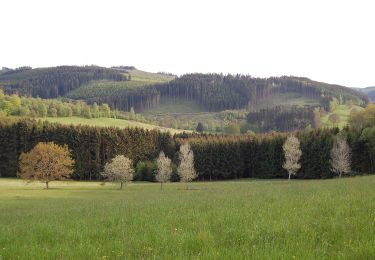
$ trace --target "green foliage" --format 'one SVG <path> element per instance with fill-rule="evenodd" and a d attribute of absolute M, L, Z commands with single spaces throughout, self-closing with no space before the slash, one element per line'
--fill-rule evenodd
<path fill-rule="evenodd" d="M 15 94 L 11 95 L 3 95 L 0 99 L 0 109 L 4 114 L 17 116 L 30 117 L 40 117 L 44 118 L 48 116 L 51 117 L 65 117 L 80 116 L 88 118 L 95 117 L 95 118 L 102 117 L 112 117 L 111 109 L 109 108 L 108 104 L 103 104 L 99 107 L 95 102 L 92 106 L 87 105 L 86 103 L 81 101 L 48 99 L 21 97 Z"/>
<path fill-rule="evenodd" d="M 33 148 L 38 142 L 53 142 L 60 145 L 66 144 L 71 149 L 73 158 L 76 162 L 74 170 L 73 178 L 78 179 L 86 179 L 90 180 L 100 178 L 105 163 L 116 155 L 121 154 L 133 160 L 134 164 L 141 160 L 153 160 L 158 154 L 161 149 L 171 158 L 174 153 L 174 142 L 170 134 L 152 130 L 150 131 L 138 128 L 127 129 L 109 128 L 99 128 L 84 126 L 64 126 L 41 121 L 37 122 L 32 120 L 20 120 L 16 122 L 12 120 L 1 120 L 0 125 L 0 159 L 2 163 L 0 165 L 0 176 L 16 176 L 18 168 L 18 161 L 19 155 L 23 152 L 27 152 Z"/>
<path fill-rule="evenodd" d="M 230 125 L 226 127 L 225 132 L 228 134 L 240 134 L 240 126 L 234 123 L 230 124 Z"/>
<path fill-rule="evenodd" d="M 362 109 L 353 109 L 350 114 L 349 123 L 351 127 L 358 129 L 360 129 L 373 126 L 375 125 L 375 104 L 369 104 L 364 110 Z"/>
<path fill-rule="evenodd" d="M 156 181 L 155 176 L 157 173 L 157 163 L 154 161 L 139 161 L 136 166 L 136 174 L 134 180 L 140 180 L 154 182 Z"/>
<path fill-rule="evenodd" d="M 256 135 L 252 133 L 240 135 L 179 134 L 172 138 L 169 133 L 162 133 L 158 131 L 140 129 L 96 128 L 84 126 L 63 126 L 33 121 L 23 120 L 16 122 L 10 119 L 1 119 L 0 124 L 0 161 L 5 163 L 0 164 L 0 175 L 14 176 L 17 171 L 19 153 L 29 151 L 36 142 L 47 141 L 53 141 L 58 144 L 66 144 L 72 149 L 74 158 L 76 162 L 75 179 L 95 179 L 99 177 L 104 164 L 115 155 L 122 154 L 132 159 L 135 165 L 140 161 L 153 161 L 162 149 L 168 157 L 173 159 L 174 165 L 179 163 L 177 152 L 180 145 L 187 141 L 191 144 L 194 155 L 194 164 L 199 180 L 218 179 L 231 179 L 247 177 L 266 178 L 287 178 L 287 173 L 282 167 L 284 159 L 282 149 L 286 135 L 278 133 Z M 296 133 L 301 145 L 302 155 L 300 162 L 301 170 L 297 173 L 296 178 L 331 178 L 335 176 L 331 169 L 329 160 L 334 138 L 339 132 L 338 128 L 307 130 Z M 373 159 L 375 148 L 373 133 L 373 126 L 368 125 L 372 120 L 372 105 L 363 111 L 369 121 L 364 121 L 363 125 L 368 127 L 363 128 L 353 127 L 344 129 L 350 147 L 352 151 L 352 165 L 353 173 L 361 174 L 375 172 Z M 150 171 L 139 175 L 151 179 Z M 81 122 L 88 119 L 78 118 L 77 125 Z M 236 133 L 239 133 L 239 125 L 236 125 Z M 67 118 L 69 123 L 74 118 Z"/>

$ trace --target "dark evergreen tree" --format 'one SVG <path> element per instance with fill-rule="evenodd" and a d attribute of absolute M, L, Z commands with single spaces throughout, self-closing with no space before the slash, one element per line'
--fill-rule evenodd
<path fill-rule="evenodd" d="M 200 122 L 199 122 L 196 128 L 196 131 L 200 133 L 202 133 L 204 131 L 204 127 L 202 123 Z"/>

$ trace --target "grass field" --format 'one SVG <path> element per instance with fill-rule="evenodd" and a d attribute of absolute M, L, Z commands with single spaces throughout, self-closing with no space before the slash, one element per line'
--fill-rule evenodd
<path fill-rule="evenodd" d="M 358 109 L 360 110 L 364 108 L 358 106 L 352 105 L 354 106 L 344 105 L 338 105 L 334 110 L 329 113 L 328 113 L 321 118 L 322 126 L 330 127 L 334 127 L 336 126 L 341 128 L 345 127 L 348 123 L 350 115 L 352 109 Z M 339 117 L 339 121 L 337 124 L 333 124 L 329 119 L 329 116 L 332 114 L 337 114 Z"/>
<path fill-rule="evenodd" d="M 183 184 L 177 183 L 167 184 L 164 190 L 160 190 L 158 184 L 144 183 L 129 184 L 122 191 L 112 184 L 102 186 L 96 182 L 55 182 L 50 184 L 51 190 L 43 190 L 43 185 L 38 183 L 28 185 L 18 180 L 0 179 L 0 259 L 130 259 L 134 258 L 179 259 L 335 259 L 375 259 L 375 176 L 360 177 L 329 180 L 292 181 L 278 180 L 264 180 L 194 183 L 190 185 L 191 190 L 183 190 Z"/>
<path fill-rule="evenodd" d="M 41 118 L 41 120 L 45 120 L 51 122 L 64 124 L 69 125 L 87 125 L 91 126 L 110 127 L 117 127 L 121 128 L 134 127 L 138 127 L 147 129 L 151 130 L 152 129 L 157 129 L 161 131 L 167 131 L 173 134 L 183 132 L 180 130 L 170 128 L 166 128 L 158 126 L 134 121 L 118 119 L 110 118 L 96 118 L 90 119 L 79 117 L 48 117 L 46 118 Z"/>

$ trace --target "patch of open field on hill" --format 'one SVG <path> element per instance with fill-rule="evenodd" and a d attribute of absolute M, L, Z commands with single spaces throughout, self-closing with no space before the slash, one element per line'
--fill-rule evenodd
<path fill-rule="evenodd" d="M 104 127 L 117 127 L 121 128 L 134 127 L 138 127 L 151 130 L 152 129 L 156 129 L 162 131 L 167 131 L 173 134 L 183 132 L 183 131 L 177 129 L 167 128 L 149 124 L 133 121 L 120 119 L 108 118 L 96 118 L 90 119 L 79 117 L 47 117 L 40 120 L 45 120 L 51 122 L 64 124 L 68 125 L 72 124 L 73 125 L 84 125 Z"/>
<path fill-rule="evenodd" d="M 350 114 L 353 108 L 354 109 L 362 110 L 364 108 L 355 105 L 349 106 L 351 105 L 338 105 L 334 110 L 328 113 L 321 118 L 322 125 L 328 127 L 337 127 L 335 126 L 342 128 L 346 126 L 349 122 Z M 337 114 L 339 119 L 337 123 L 334 123 L 329 120 L 329 117 L 333 114 Z"/>

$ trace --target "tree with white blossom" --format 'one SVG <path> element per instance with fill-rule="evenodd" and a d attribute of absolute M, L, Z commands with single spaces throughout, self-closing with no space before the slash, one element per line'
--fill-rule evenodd
<path fill-rule="evenodd" d="M 133 178 L 134 170 L 132 164 L 132 160 L 122 155 L 118 155 L 114 158 L 113 158 L 111 162 L 106 163 L 103 176 L 107 178 L 108 178 L 109 181 L 114 182 L 119 182 L 121 186 L 120 187 L 121 190 L 123 187 L 123 183 L 130 182 Z"/>
<path fill-rule="evenodd" d="M 159 183 L 160 181 L 160 189 L 162 189 L 164 183 L 168 182 L 170 180 L 172 172 L 171 163 L 171 159 L 166 156 L 165 155 L 163 151 L 161 151 L 157 160 L 157 165 L 158 171 L 156 175 L 156 179 Z"/>
<path fill-rule="evenodd" d="M 300 148 L 300 143 L 298 139 L 298 138 L 293 135 L 290 135 L 285 142 L 283 146 L 283 148 L 285 159 L 283 166 L 283 168 L 287 170 L 289 175 L 288 180 L 290 180 L 291 176 L 291 175 L 295 175 L 301 167 L 301 165 L 299 162 L 302 152 Z"/>
<path fill-rule="evenodd" d="M 179 153 L 180 164 L 178 168 L 178 174 L 182 182 L 185 182 L 185 189 L 188 189 L 188 182 L 190 182 L 196 178 L 197 178 L 197 175 L 194 166 L 194 155 L 189 144 L 190 143 L 186 143 L 182 145 L 181 145 Z"/>
<path fill-rule="evenodd" d="M 330 160 L 332 171 L 340 175 L 339 176 L 339 177 L 350 172 L 351 169 L 350 164 L 350 160 L 351 154 L 349 146 L 346 140 L 343 136 L 338 136 L 335 141 L 332 148 L 330 155 L 331 159 Z"/>

